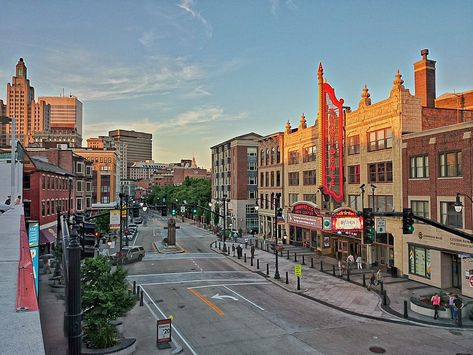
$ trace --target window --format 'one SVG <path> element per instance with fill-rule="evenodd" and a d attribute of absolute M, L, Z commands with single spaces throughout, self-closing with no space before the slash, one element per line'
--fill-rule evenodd
<path fill-rule="evenodd" d="M 92 190 L 92 186 L 91 182 L 87 182 L 86 185 L 86 190 L 87 192 L 91 192 Z"/>
<path fill-rule="evenodd" d="M 275 180 L 274 179 L 274 171 L 271 171 L 270 175 L 271 181 L 271 185 L 269 186 L 274 187 Z"/>
<path fill-rule="evenodd" d="M 291 205 L 297 202 L 298 200 L 298 194 L 296 193 L 289 193 L 289 204 Z"/>
<path fill-rule="evenodd" d="M 354 136 L 348 137 L 348 155 L 360 154 L 360 139 L 359 135 Z"/>
<path fill-rule="evenodd" d="M 256 196 L 256 191 L 249 191 L 249 199 L 255 199 L 257 195 Z"/>
<path fill-rule="evenodd" d="M 91 199 L 92 198 L 88 197 L 86 199 L 86 207 L 87 209 L 91 208 Z"/>
<path fill-rule="evenodd" d="M 311 146 L 303 149 L 303 162 L 308 162 L 317 160 L 316 159 L 316 146 Z"/>
<path fill-rule="evenodd" d="M 299 161 L 299 155 L 298 151 L 290 151 L 289 153 L 288 160 L 288 164 L 290 165 L 297 164 Z"/>
<path fill-rule="evenodd" d="M 246 205 L 246 215 L 256 214 L 257 213 L 255 207 L 255 205 Z"/>
<path fill-rule="evenodd" d="M 43 176 L 42 177 L 41 176 L 42 186 L 43 191 L 46 187 L 46 185 L 45 176 Z"/>
<path fill-rule="evenodd" d="M 109 171 L 110 170 L 109 166 L 103 165 L 100 167 L 101 172 L 102 171 Z"/>
<path fill-rule="evenodd" d="M 303 184 L 306 185 L 315 185 L 316 183 L 316 171 L 314 170 L 310 170 L 308 171 L 304 171 L 303 174 Z"/>
<path fill-rule="evenodd" d="M 76 211 L 81 211 L 83 210 L 82 199 L 83 198 L 79 198 L 77 199 L 76 200 Z"/>
<path fill-rule="evenodd" d="M 264 186 L 269 187 L 270 182 L 269 177 L 269 172 L 265 172 L 265 177 L 266 185 Z"/>
<path fill-rule="evenodd" d="M 260 172 L 260 186 L 264 187 L 265 186 L 264 173 L 262 172 Z"/>
<path fill-rule="evenodd" d="M 456 228 L 463 228 L 463 224 L 462 220 L 463 212 L 456 212 L 454 206 L 456 202 L 440 202 L 440 223 L 441 223 L 449 227 Z"/>
<path fill-rule="evenodd" d="M 260 152 L 260 166 L 263 166 L 264 164 L 264 152 L 263 148 Z"/>
<path fill-rule="evenodd" d="M 303 196 L 303 200 L 306 201 L 316 203 L 316 194 L 304 194 Z"/>
<path fill-rule="evenodd" d="M 25 218 L 30 218 L 31 216 L 31 202 L 27 201 L 25 201 L 23 202 L 24 210 L 24 214 Z"/>
<path fill-rule="evenodd" d="M 369 196 L 368 201 L 368 207 L 373 208 L 374 211 L 375 212 L 392 212 L 393 210 L 393 196 L 391 195 L 375 195 L 374 202 L 375 202 L 375 206 L 373 207 L 373 200 L 372 196 Z"/>
<path fill-rule="evenodd" d="M 422 201 L 412 200 L 411 203 L 411 208 L 414 215 L 417 215 L 425 218 L 429 218 L 429 202 L 427 201 Z"/>
<path fill-rule="evenodd" d="M 249 176 L 249 179 L 248 184 L 251 185 L 256 185 L 256 176 Z"/>
<path fill-rule="evenodd" d="M 23 180 L 23 188 L 26 189 L 30 189 L 31 186 L 30 181 L 30 177 L 32 176 L 28 175 L 24 175 Z"/>
<path fill-rule="evenodd" d="M 275 164 L 276 162 L 275 157 L 276 159 L 275 154 L 275 149 L 273 146 L 271 149 L 271 164 Z"/>
<path fill-rule="evenodd" d="M 295 186 L 299 185 L 299 172 L 289 172 L 288 175 L 288 185 L 291 186 Z"/>
<path fill-rule="evenodd" d="M 265 165 L 268 165 L 269 163 L 269 149 L 266 149 L 265 156 Z"/>
<path fill-rule="evenodd" d="M 51 207 L 50 201 L 48 201 L 50 200 L 46 201 L 46 215 L 50 215 L 51 210 L 50 206 Z"/>
<path fill-rule="evenodd" d="M 425 178 L 429 177 L 429 162 L 428 157 L 426 154 L 425 156 L 421 156 L 413 157 L 410 158 L 410 178 Z"/>
<path fill-rule="evenodd" d="M 254 148 L 250 147 L 248 148 L 247 149 L 247 156 L 256 156 L 257 154 L 257 148 Z"/>
<path fill-rule="evenodd" d="M 249 161 L 248 164 L 248 170 L 251 171 L 255 171 L 256 169 L 256 161 Z"/>
<path fill-rule="evenodd" d="M 87 176 L 91 176 L 92 174 L 92 170 L 90 166 L 87 166 L 86 169 L 86 174 Z"/>
<path fill-rule="evenodd" d="M 76 172 L 78 173 L 82 173 L 83 171 L 83 164 L 78 162 L 76 164 Z"/>
<path fill-rule="evenodd" d="M 277 163 L 280 163 L 280 148 L 278 145 L 277 150 Z"/>
<path fill-rule="evenodd" d="M 349 183 L 352 184 L 356 184 L 360 183 L 360 165 L 355 165 L 353 166 L 349 166 Z"/>
<path fill-rule="evenodd" d="M 109 196 L 102 196 L 101 199 L 101 203 L 109 203 L 110 201 L 110 200 Z"/>
<path fill-rule="evenodd" d="M 276 187 L 280 187 L 281 185 L 281 176 L 280 171 L 276 171 Z"/>
<path fill-rule="evenodd" d="M 420 276 L 430 279 L 431 277 L 431 250 L 417 246 L 409 245 L 409 273 Z"/>
<path fill-rule="evenodd" d="M 361 196 L 359 195 L 348 195 L 348 205 L 351 209 L 352 208 L 357 211 L 360 211 L 361 203 Z"/>
<path fill-rule="evenodd" d="M 381 162 L 368 165 L 369 172 L 368 177 L 368 182 L 372 183 L 377 182 L 377 183 L 388 182 L 393 182 L 392 166 L 392 162 L 390 161 L 388 162 Z"/>
<path fill-rule="evenodd" d="M 441 153 L 439 156 L 439 169 L 440 167 L 439 176 L 442 177 L 456 177 L 462 175 L 462 152 L 450 152 L 448 153 Z"/>
<path fill-rule="evenodd" d="M 374 151 L 392 148 L 392 129 L 390 128 L 383 129 L 371 132 L 368 132 L 368 151 Z"/>
<path fill-rule="evenodd" d="M 45 217 L 46 215 L 46 203 L 43 199 L 41 207 L 41 209 L 42 212 L 41 213 L 42 217 Z"/>
<path fill-rule="evenodd" d="M 76 186 L 77 192 L 82 192 L 82 186 L 83 182 L 81 181 L 76 181 Z"/>
<path fill-rule="evenodd" d="M 110 191 L 110 187 L 108 186 L 101 186 L 101 192 L 104 193 L 108 192 Z"/>

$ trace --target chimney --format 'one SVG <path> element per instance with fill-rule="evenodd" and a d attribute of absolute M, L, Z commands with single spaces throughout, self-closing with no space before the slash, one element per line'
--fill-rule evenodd
<path fill-rule="evenodd" d="M 435 61 L 427 59 L 427 56 L 429 53 L 428 49 L 421 50 L 422 59 L 415 63 L 414 64 L 415 86 L 415 96 L 421 97 L 422 101 L 421 102 L 423 107 L 435 107 L 436 90 L 435 85 Z"/>

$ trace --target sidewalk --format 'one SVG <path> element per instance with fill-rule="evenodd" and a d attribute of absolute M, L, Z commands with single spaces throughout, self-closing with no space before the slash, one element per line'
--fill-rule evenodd
<path fill-rule="evenodd" d="M 435 320 L 429 316 L 425 316 L 410 310 L 410 297 L 428 295 L 441 290 L 434 287 L 404 278 L 398 277 L 392 277 L 390 273 L 383 272 L 383 288 L 386 292 L 386 301 L 381 290 L 381 286 L 376 286 L 370 291 L 363 284 L 363 273 L 367 286 L 372 272 L 376 273 L 377 269 L 351 270 L 348 282 L 346 272 L 343 277 L 339 277 L 338 261 L 334 258 L 318 255 L 306 248 L 284 245 L 284 251 L 278 257 L 280 280 L 274 279 L 276 257 L 270 246 L 270 242 L 263 244 L 263 240 L 258 240 L 259 248 L 255 250 L 255 258 L 251 267 L 250 252 L 251 238 L 245 249 L 245 238 L 239 238 L 237 242 L 227 241 L 227 247 L 230 251 L 229 258 L 249 270 L 263 274 L 272 282 L 283 288 L 307 298 L 351 314 L 387 321 L 405 323 L 418 323 L 446 327 L 457 327 L 456 322 L 448 318 L 442 318 Z M 473 321 L 465 314 L 473 306 L 472 299 L 462 296 L 464 304 L 469 304 L 463 310 L 463 328 L 473 329 Z M 247 257 L 246 264 L 243 257 L 239 259 L 232 254 L 232 244 L 236 245 L 241 244 Z M 302 275 L 300 279 L 300 291 L 297 290 L 297 279 L 294 274 L 294 264 L 302 264 Z M 408 318 L 404 319 L 404 301 L 407 301 L 408 309 Z M 211 249 L 222 254 L 222 251 L 213 243 Z M 257 259 L 261 267 L 257 270 Z M 286 272 L 288 276 L 288 282 L 286 285 Z M 267 273 L 267 264 L 269 268 L 269 277 Z M 333 275 L 334 266 L 336 276 Z M 219 242 L 223 247 L 223 241 Z"/>

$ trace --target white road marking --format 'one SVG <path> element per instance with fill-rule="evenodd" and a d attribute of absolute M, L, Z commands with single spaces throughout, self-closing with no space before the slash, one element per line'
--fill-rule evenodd
<path fill-rule="evenodd" d="M 254 306 L 258 308 L 263 311 L 265 310 L 261 307 L 257 305 L 251 301 L 239 294 L 235 291 L 224 285 L 223 287 L 232 292 L 241 298 L 245 300 Z"/>
<path fill-rule="evenodd" d="M 221 295 L 218 293 L 211 297 L 213 299 L 217 299 L 221 300 L 227 298 L 231 299 L 235 301 L 237 301 L 239 300 L 235 297 L 227 295 Z"/>
<path fill-rule="evenodd" d="M 196 289 L 203 288 L 227 286 L 236 286 L 255 285 L 271 285 L 271 283 L 269 282 L 249 282 L 247 283 L 240 283 L 220 284 L 204 285 L 198 286 L 188 287 L 188 289 Z"/>
<path fill-rule="evenodd" d="M 134 277 L 153 276 L 174 275 L 196 274 L 200 274 L 203 272 L 197 271 L 192 271 L 190 272 L 184 272 L 166 273 L 162 273 L 144 274 L 140 274 L 130 275 L 127 277 Z M 254 274 L 253 272 L 249 271 L 204 271 L 204 273 L 239 273 L 246 274 L 244 273 L 250 274 Z"/>
<path fill-rule="evenodd" d="M 206 282 L 225 281 L 262 281 L 259 279 L 211 279 L 205 280 L 199 279 L 197 280 L 193 280 L 173 281 L 164 282 L 148 283 L 142 283 L 142 285 L 150 286 L 155 285 L 177 284 L 181 283 Z"/>
<path fill-rule="evenodd" d="M 171 326 L 176 334 L 180 337 L 184 344 L 186 344 L 186 345 L 191 352 L 192 354 L 197 355 L 197 353 L 189 344 L 180 333 L 175 326 L 176 325 L 171 324 Z M 141 288 L 146 295 L 163 317 L 164 318 L 166 319 L 167 317 L 164 313 L 156 304 L 152 299 L 145 289 L 142 286 L 144 285 L 141 285 Z M 154 317 L 157 319 L 158 319 L 156 316 Z"/>
<path fill-rule="evenodd" d="M 136 234 L 134 239 L 133 242 L 132 246 L 134 247 L 137 240 L 140 232 L 138 231 L 137 230 L 137 234 Z"/>

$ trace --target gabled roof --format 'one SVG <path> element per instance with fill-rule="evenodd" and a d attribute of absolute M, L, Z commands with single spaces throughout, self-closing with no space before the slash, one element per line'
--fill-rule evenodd
<path fill-rule="evenodd" d="M 211 147 L 209 148 L 211 149 L 228 143 L 235 140 L 242 139 L 247 139 L 245 138 L 252 139 L 250 138 L 258 139 L 262 137 L 261 135 L 253 132 L 251 132 L 235 137 L 231 138 L 226 141 L 222 142 Z"/>
<path fill-rule="evenodd" d="M 36 169 L 40 171 L 51 172 L 60 175 L 68 176 L 72 176 L 74 175 L 69 172 L 59 167 L 44 160 L 39 157 L 30 157 L 31 160 Z"/>

